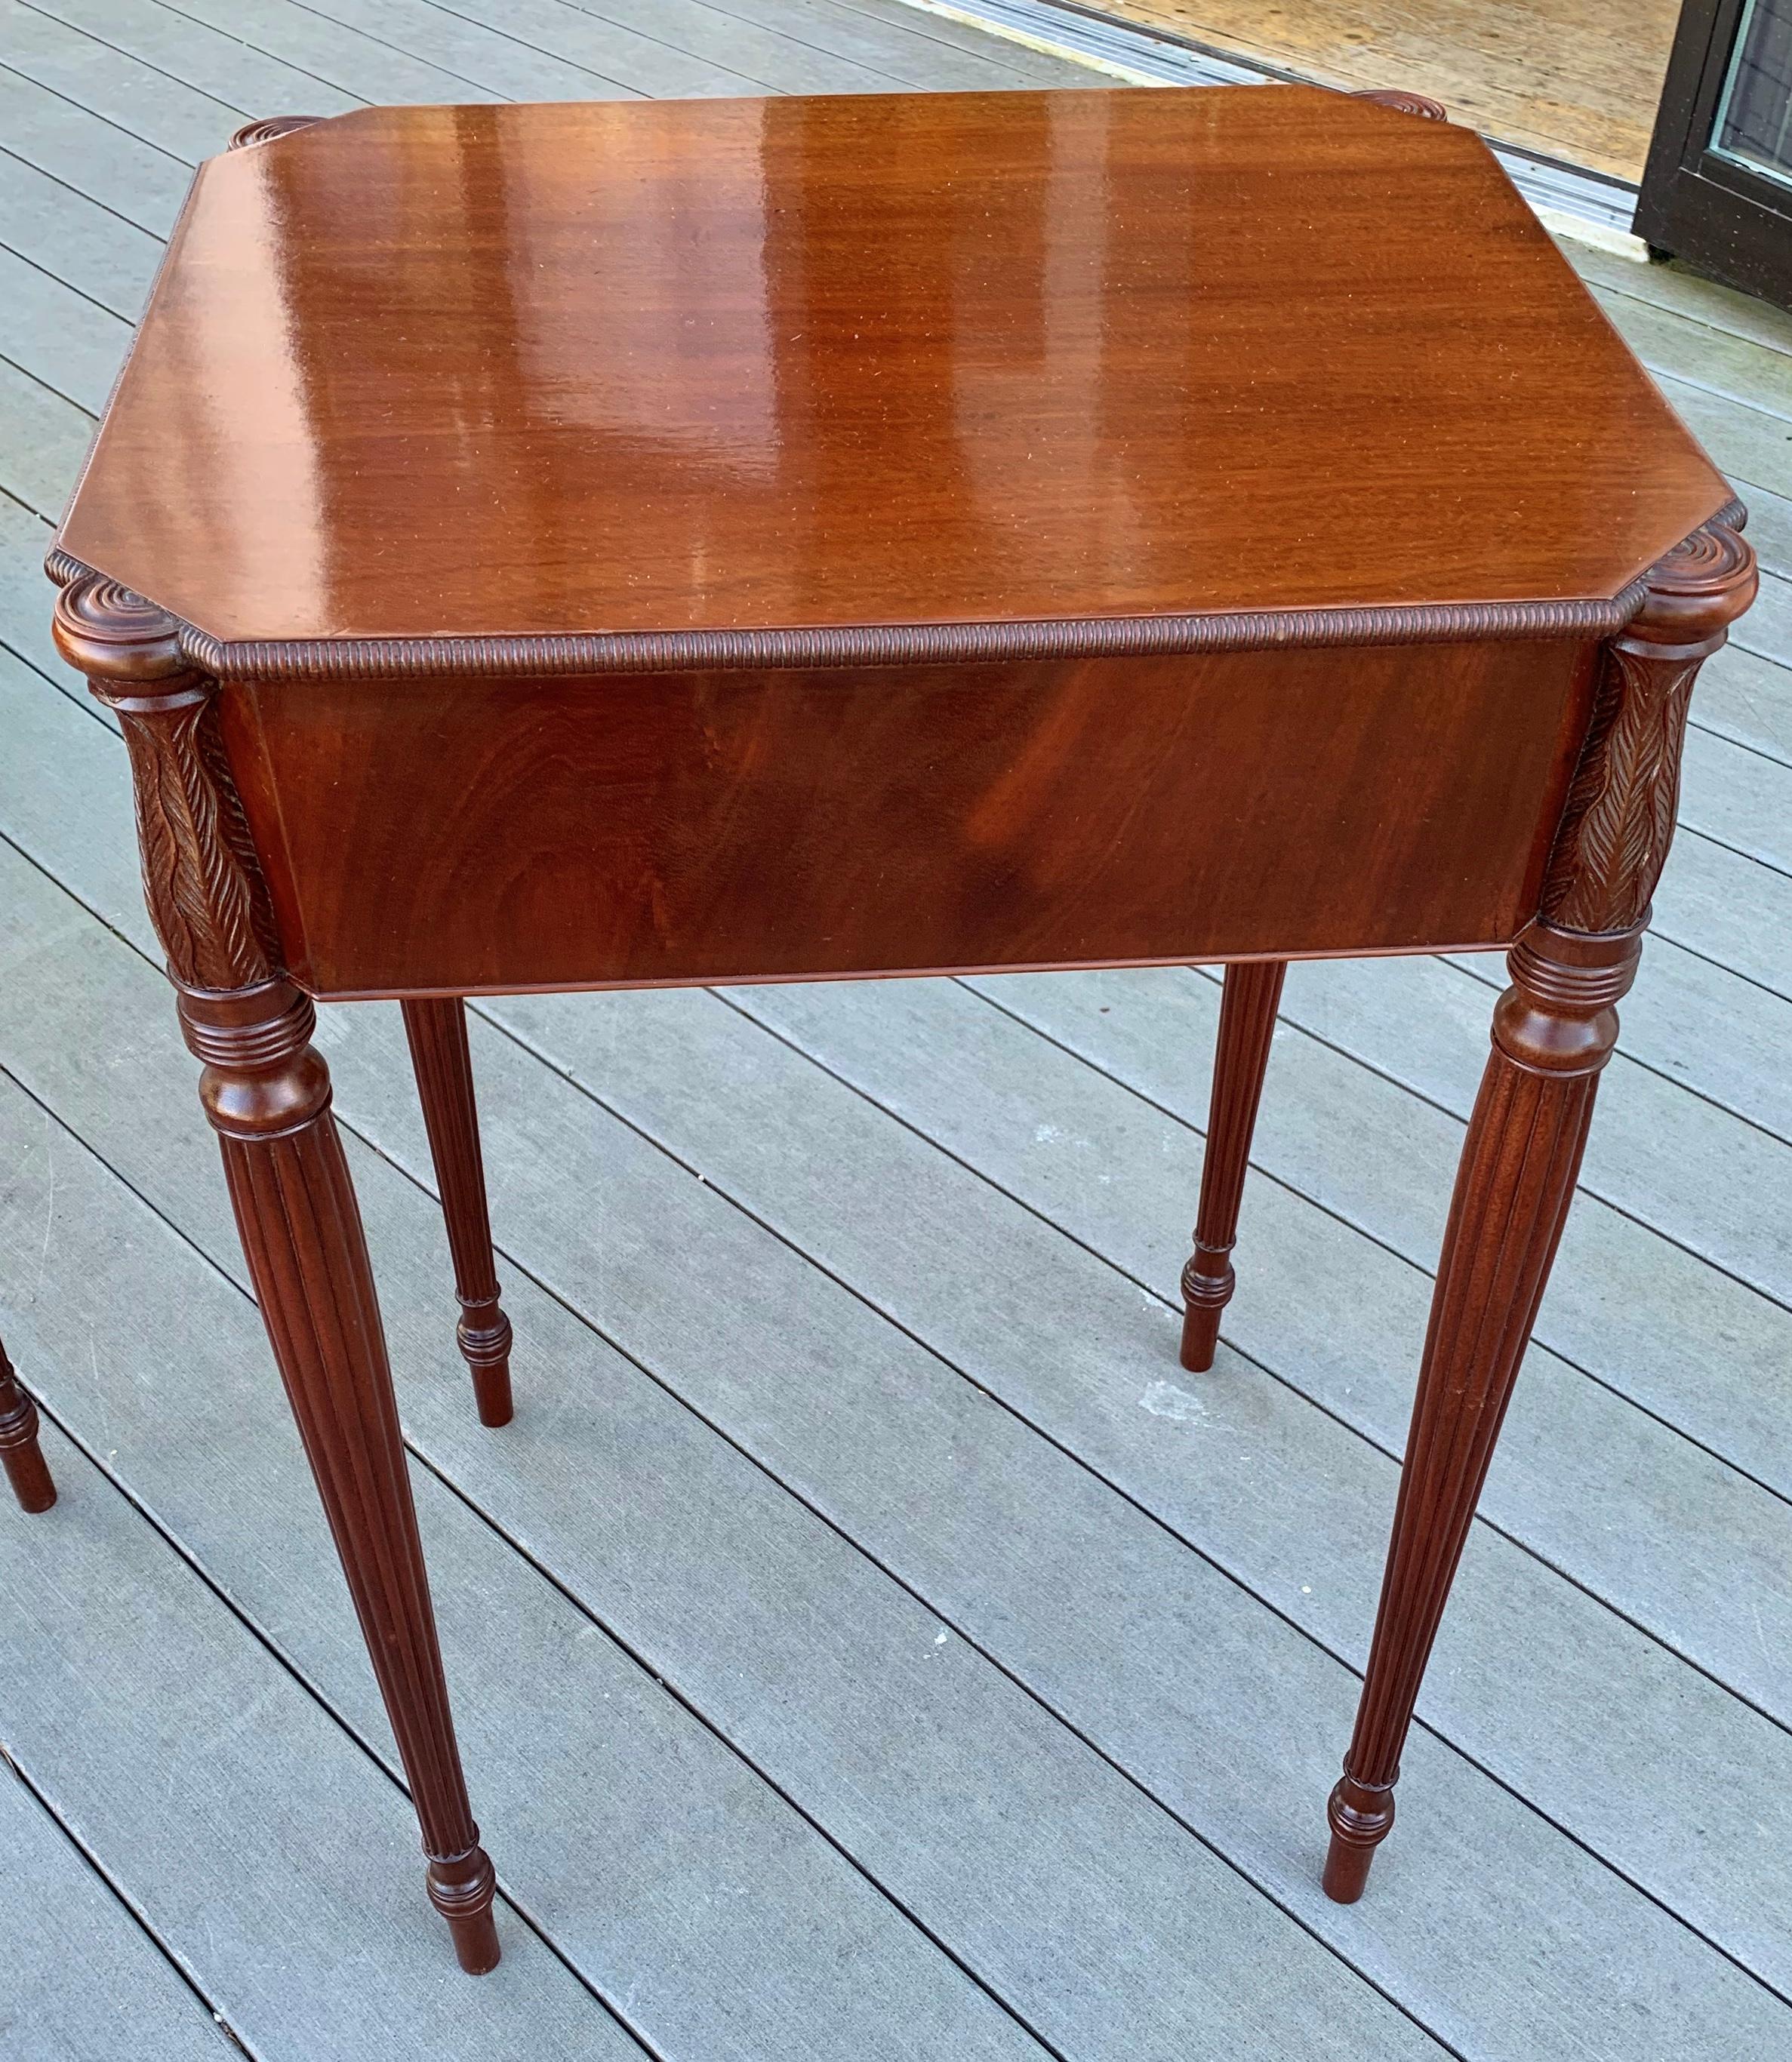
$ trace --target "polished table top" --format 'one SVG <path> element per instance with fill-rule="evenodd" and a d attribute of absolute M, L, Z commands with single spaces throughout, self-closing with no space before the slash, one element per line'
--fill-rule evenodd
<path fill-rule="evenodd" d="M 1385 605 L 1606 600 L 1729 500 L 1728 491 L 1473 134 L 1316 89 L 1270 87 L 367 110 L 226 154 L 203 166 L 61 540 L 67 552 L 221 640 L 683 632 L 1145 618 Z"/>

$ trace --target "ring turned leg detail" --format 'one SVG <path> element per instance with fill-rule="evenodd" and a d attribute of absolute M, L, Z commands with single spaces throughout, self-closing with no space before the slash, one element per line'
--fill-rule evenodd
<path fill-rule="evenodd" d="M 1536 918 L 1509 955 L 1511 983 L 1495 1008 L 1489 1057 L 1468 1130 L 1440 1262 L 1375 1630 L 1353 1735 L 1328 1813 L 1331 1836 L 1323 1887 L 1336 1901 L 1360 1897 L 1376 1847 L 1392 1827 L 1400 1759 L 1424 1671 L 1566 1218 L 1589 1129 L 1597 1081 L 1618 1037 L 1616 1005 L 1633 980 L 1649 905 L 1673 835 L 1687 704 L 1696 672 L 1755 592 L 1753 553 L 1733 529 L 1715 521 L 1685 541 L 1654 568 L 1640 613 L 1605 649 L 1585 747 L 1564 809 Z"/>
<path fill-rule="evenodd" d="M 457 1326 L 457 1342 L 472 1375 L 479 1418 L 487 1427 L 502 1426 L 513 1416 L 509 1368 L 512 1328 L 501 1306 L 493 1256 L 464 1005 L 458 997 L 406 1001 L 402 1009 L 444 1216 L 462 1314 Z"/>
<path fill-rule="evenodd" d="M 0 1343 L 0 1460 L 13 1492 L 22 1509 L 29 1514 L 46 1511 L 56 1502 L 56 1490 L 38 1444 L 38 1415 L 33 1399 L 20 1382 L 3 1347 Z"/>
<path fill-rule="evenodd" d="M 1230 1257 L 1236 1241 L 1240 1205 L 1286 968 L 1285 961 L 1235 963 L 1225 969 L 1194 1248 L 1180 1279 L 1185 1310 L 1180 1350 L 1181 1366 L 1197 1373 L 1211 1368 L 1215 1351 L 1221 1312 L 1232 1295 L 1236 1282 Z"/>
<path fill-rule="evenodd" d="M 182 655 L 173 620 L 117 584 L 87 575 L 66 588 L 57 606 L 57 642 L 119 717 L 131 759 L 147 901 L 168 958 L 186 1042 L 202 1063 L 200 1099 L 219 1139 L 227 1179 L 255 1295 L 340 1559 L 398 1746 L 422 1833 L 429 1898 L 447 1920 L 461 1968 L 480 1974 L 498 1963 L 492 1867 L 480 1845 L 460 1767 L 380 1314 L 360 1217 L 331 1111 L 329 1073 L 311 1042 L 313 1005 L 283 973 L 279 940 L 216 719 L 216 686 Z"/>

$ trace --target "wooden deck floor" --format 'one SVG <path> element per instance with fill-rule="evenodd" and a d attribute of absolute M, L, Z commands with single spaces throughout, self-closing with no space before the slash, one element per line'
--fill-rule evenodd
<path fill-rule="evenodd" d="M 508 1430 L 481 1433 L 451 1336 L 448 1260 L 395 1010 L 330 1011 L 323 1027 L 380 1274 L 473 1795 L 504 1883 L 502 1969 L 467 1982 L 429 1912 L 390 1739 L 255 1312 L 137 886 L 123 748 L 49 647 L 41 556 L 194 162 L 249 116 L 394 100 L 1102 82 L 888 0 L 0 0 L 0 1333 L 43 1406 L 62 1500 L 36 1519 L 0 1508 L 1 1830 L 0 2056 L 364 2057 L 1304 2062 L 1304 2057 L 1695 2062 L 1792 2052 L 1792 323 L 1680 275 L 1577 253 L 1609 309 L 1753 506 L 1764 597 L 1698 690 L 1678 841 L 1566 1243 L 1430 1677 L 1372 1896 L 1347 1911 L 1318 1895 L 1323 1813 L 1364 1661 L 1433 1260 L 1498 969 L 1437 960 L 1296 969 L 1276 1041 L 1224 1350 L 1211 1378 L 1179 1375 L 1173 1298 L 1197 1187 L 1217 985 L 1192 970 L 498 1002 L 472 1028 L 521 1407 Z"/>

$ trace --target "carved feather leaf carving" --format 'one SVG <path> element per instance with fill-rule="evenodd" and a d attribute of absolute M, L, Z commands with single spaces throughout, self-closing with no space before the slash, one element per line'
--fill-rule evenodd
<path fill-rule="evenodd" d="M 1569 796 L 1543 897 L 1543 913 L 1559 925 L 1593 933 L 1625 929 L 1640 921 L 1649 902 L 1671 844 L 1677 810 L 1681 755 L 1691 690 L 1702 659 L 1648 658 L 1617 644 L 1609 648 L 1592 736 Z"/>
<path fill-rule="evenodd" d="M 119 712 L 133 765 L 146 899 L 175 979 L 191 987 L 220 990 L 248 986 L 271 977 L 278 970 L 279 956 L 260 877 L 209 698 L 155 715 Z"/>

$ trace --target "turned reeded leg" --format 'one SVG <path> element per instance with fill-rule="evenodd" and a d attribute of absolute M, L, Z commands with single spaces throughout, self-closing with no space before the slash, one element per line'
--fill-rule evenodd
<path fill-rule="evenodd" d="M 1194 1249 L 1180 1278 L 1185 1310 L 1180 1351 L 1181 1366 L 1194 1372 L 1211 1369 L 1217 1343 L 1220 1314 L 1233 1293 L 1236 1280 L 1231 1259 L 1249 1154 L 1286 968 L 1284 961 L 1231 964 L 1225 970 Z"/>
<path fill-rule="evenodd" d="M 57 642 L 120 718 L 132 765 L 146 894 L 178 993 L 183 1035 L 203 1065 L 200 1097 L 215 1132 L 257 1300 L 339 1553 L 396 1740 L 423 1835 L 429 1898 L 448 1921 L 460 1966 L 476 1974 L 497 1964 L 493 1874 L 470 1811 L 456 1742 L 384 1337 L 360 1218 L 331 1112 L 327 1066 L 310 1041 L 315 1017 L 311 1001 L 283 976 L 279 936 L 217 721 L 215 686 L 186 660 L 173 620 L 117 584 L 87 574 L 71 582 L 57 606 Z"/>
<path fill-rule="evenodd" d="M 1512 984 L 1497 1009 L 1493 1046 L 1469 1129 L 1446 1232 L 1405 1456 L 1380 1603 L 1355 1733 L 1328 1811 L 1332 1835 L 1323 1886 L 1333 1900 L 1349 1903 L 1361 1895 L 1375 1847 L 1391 1828 L 1399 1761 L 1419 1687 L 1570 1203 L 1589 1122 L 1597 1081 L 1617 1034 L 1614 1001 L 1630 985 L 1639 934 L 1585 940 L 1540 924 L 1511 956 Z"/>
<path fill-rule="evenodd" d="M 472 1373 L 480 1422 L 488 1427 L 503 1426 L 513 1415 L 508 1365 L 512 1330 L 501 1307 L 494 1262 L 464 1007 L 460 997 L 405 1001 L 403 1013 L 446 1223 L 461 1313 L 457 1328 L 458 1344 Z"/>
<path fill-rule="evenodd" d="M 338 1550 L 394 1730 L 423 1832 L 430 1899 L 448 1921 L 461 1967 L 476 1974 L 494 1967 L 500 1954 L 491 1910 L 495 1882 L 469 1809 L 456 1747 L 382 1329 L 359 1210 L 331 1113 L 327 1069 L 308 1041 L 314 1017 L 310 1001 L 280 978 L 227 995 L 183 991 L 179 1006 L 187 1043 L 204 1063 L 200 1096 L 221 1143 L 227 1180 L 258 1302 Z"/>
<path fill-rule="evenodd" d="M 19 1382 L 3 1347 L 0 1343 L 0 1460 L 14 1494 L 24 1512 L 35 1514 L 48 1510 L 56 1501 L 56 1490 L 38 1442 L 38 1417 L 33 1399 Z"/>
<path fill-rule="evenodd" d="M 1328 1812 L 1331 1836 L 1323 1887 L 1337 1902 L 1362 1895 L 1376 1847 L 1392 1827 L 1400 1760 L 1422 1679 L 1569 1206 L 1591 1117 L 1597 1081 L 1618 1036 L 1616 1005 L 1633 978 L 1651 896 L 1672 836 L 1687 702 L 1698 669 L 1754 593 L 1753 555 L 1732 529 L 1714 522 L 1655 567 L 1641 609 L 1626 632 L 1605 647 L 1585 748 L 1562 813 L 1536 918 L 1508 957 L 1511 983 L 1495 1008 L 1489 1057 L 1468 1130 L 1443 1246 L 1375 1630 L 1354 1732 Z"/>

